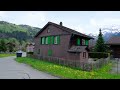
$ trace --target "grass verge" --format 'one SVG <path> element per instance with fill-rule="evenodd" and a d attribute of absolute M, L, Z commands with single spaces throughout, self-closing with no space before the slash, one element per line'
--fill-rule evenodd
<path fill-rule="evenodd" d="M 15 56 L 15 54 L 0 54 L 0 58 L 5 57 L 11 56 Z"/>
<path fill-rule="evenodd" d="M 51 74 L 62 78 L 69 79 L 120 79 L 120 74 L 116 75 L 117 74 L 110 74 L 109 72 L 112 66 L 112 65 L 110 62 L 108 65 L 104 66 L 101 68 L 100 69 L 89 72 L 75 69 L 68 67 L 63 66 L 48 62 L 44 61 L 41 61 L 37 59 L 34 59 L 26 57 L 18 57 L 20 58 L 16 58 L 17 63 L 18 62 L 27 64 L 38 70 L 50 73 Z"/>

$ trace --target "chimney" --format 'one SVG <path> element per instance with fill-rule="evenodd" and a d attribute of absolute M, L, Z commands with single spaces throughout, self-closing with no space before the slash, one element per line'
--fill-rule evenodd
<path fill-rule="evenodd" d="M 61 27 L 62 26 L 62 22 L 60 22 Z"/>

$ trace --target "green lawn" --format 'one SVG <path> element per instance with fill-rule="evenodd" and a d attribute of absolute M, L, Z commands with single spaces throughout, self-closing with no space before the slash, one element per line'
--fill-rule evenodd
<path fill-rule="evenodd" d="M 5 57 L 11 56 L 15 56 L 15 54 L 0 54 L 0 58 Z"/>
<path fill-rule="evenodd" d="M 58 76 L 62 78 L 71 79 L 120 79 L 120 75 L 112 74 L 109 73 L 109 72 L 111 68 L 112 64 L 110 63 L 107 65 L 102 67 L 101 69 L 92 71 L 90 72 L 80 70 L 67 67 L 59 65 L 44 61 L 42 61 L 35 59 L 24 57 L 23 57 L 16 58 L 16 62 L 17 60 L 18 62 L 27 64 L 38 70 L 46 72 L 56 76 Z"/>

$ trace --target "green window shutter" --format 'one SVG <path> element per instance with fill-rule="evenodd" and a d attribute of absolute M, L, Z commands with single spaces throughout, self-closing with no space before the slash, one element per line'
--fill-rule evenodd
<path fill-rule="evenodd" d="M 85 42 L 85 45 L 88 45 L 89 41 L 87 39 Z"/>
<path fill-rule="evenodd" d="M 60 36 L 57 36 L 57 44 L 60 44 Z"/>
<path fill-rule="evenodd" d="M 48 44 L 51 44 L 51 38 L 52 37 L 48 36 Z"/>
<path fill-rule="evenodd" d="M 48 56 L 52 56 L 52 50 L 48 50 Z"/>
<path fill-rule="evenodd" d="M 54 44 L 54 36 L 51 36 L 51 44 Z"/>
<path fill-rule="evenodd" d="M 78 38 L 77 41 L 77 45 L 80 45 L 80 38 Z"/>

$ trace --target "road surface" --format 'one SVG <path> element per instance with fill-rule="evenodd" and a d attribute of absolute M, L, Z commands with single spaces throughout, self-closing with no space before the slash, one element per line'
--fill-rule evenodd
<path fill-rule="evenodd" d="M 19 63 L 14 60 L 16 57 L 17 56 L 10 56 L 12 57 L 8 57 L 0 58 L 0 79 L 59 79 L 59 78 L 43 72 L 41 71 L 37 71 L 39 70 L 34 69 L 31 67 L 25 64 Z M 23 55 L 24 56 L 26 56 L 25 52 Z"/>

